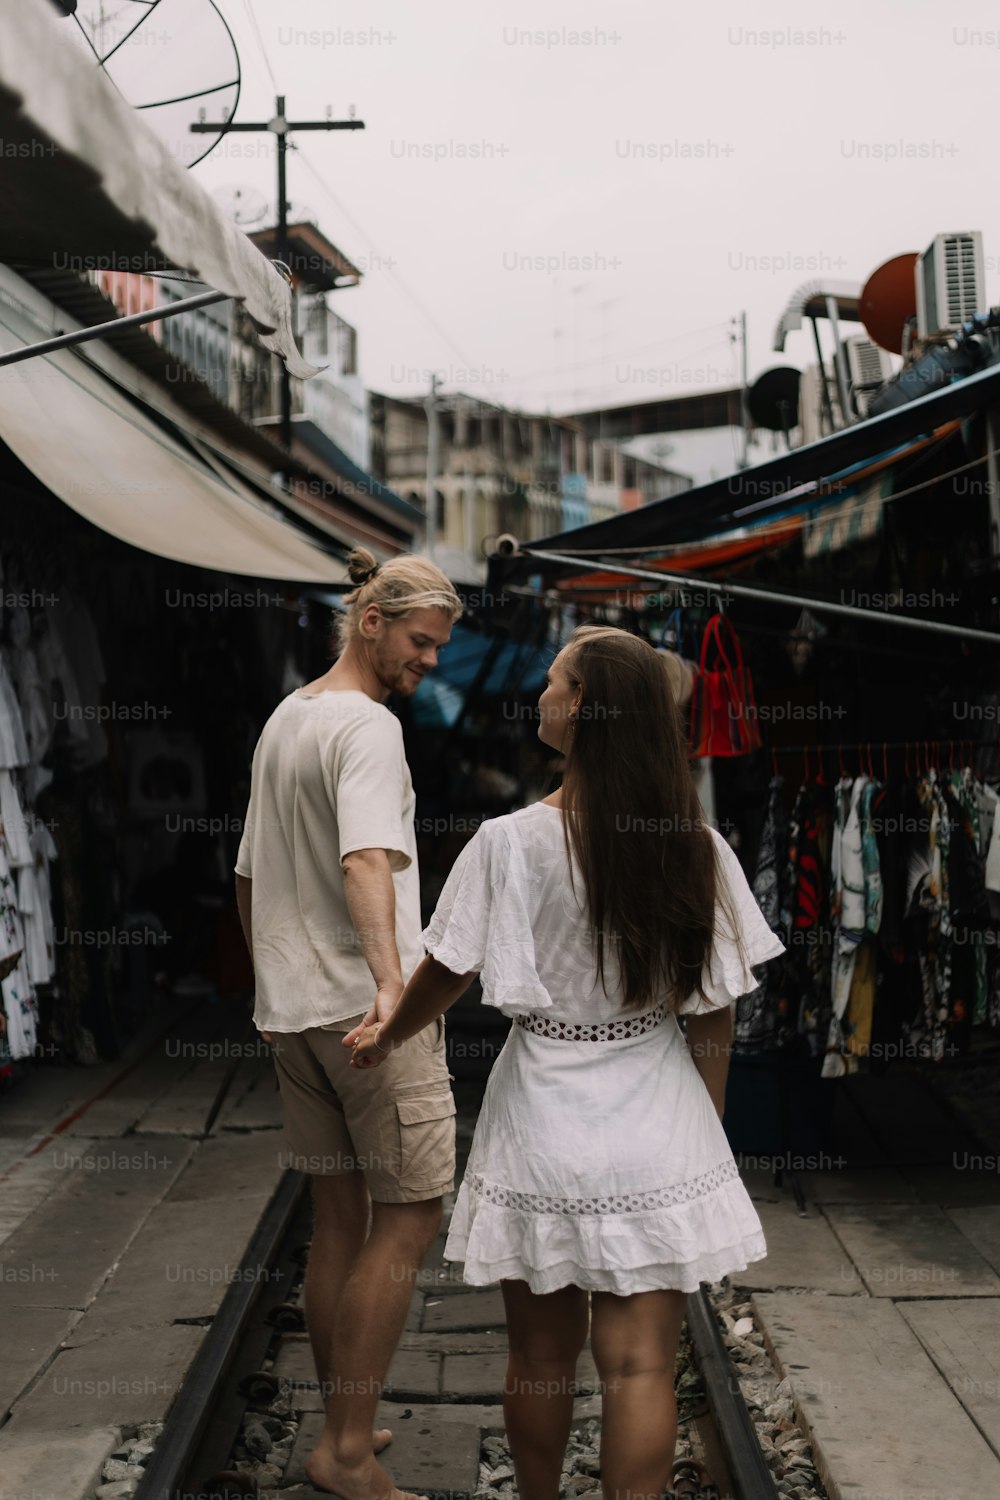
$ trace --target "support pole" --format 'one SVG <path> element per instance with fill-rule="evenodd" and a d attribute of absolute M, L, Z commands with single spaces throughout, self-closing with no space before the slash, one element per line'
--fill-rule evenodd
<path fill-rule="evenodd" d="M 432 375 L 430 393 L 426 401 L 428 433 L 425 518 L 425 544 L 428 557 L 433 561 L 437 537 L 437 494 L 436 485 L 439 463 L 439 433 L 437 396 L 439 381 L 437 375 Z"/>
<path fill-rule="evenodd" d="M 54 337 L 22 348 L 0 356 L 0 366 L 12 364 L 40 355 L 81 344 L 126 329 L 138 327 L 229 299 L 229 294 L 217 291 L 210 291 L 157 308 L 118 318 Z"/>
<path fill-rule="evenodd" d="M 837 299 L 829 294 L 826 299 L 827 313 L 834 341 L 834 358 L 838 392 L 844 426 L 851 425 L 852 421 L 849 404 L 847 371 L 842 343 L 840 338 Z"/>

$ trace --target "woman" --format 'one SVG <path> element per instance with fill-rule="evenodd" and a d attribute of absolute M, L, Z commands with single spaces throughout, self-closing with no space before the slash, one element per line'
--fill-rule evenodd
<path fill-rule="evenodd" d="M 756 984 L 751 967 L 785 951 L 762 917 L 731 848 L 703 821 L 690 773 L 681 721 L 662 660 L 650 645 L 620 629 L 589 626 L 577 630 L 553 663 L 540 703 L 539 737 L 566 755 L 563 788 L 540 803 L 483 824 L 458 858 L 423 938 L 427 951 L 388 1021 L 347 1035 L 355 1066 L 377 1066 L 391 1049 L 445 1011 L 480 971 L 484 998 L 515 1020 L 488 1082 L 465 1176 L 454 1210 L 444 1256 L 464 1262 L 467 1283 L 502 1283 L 511 1353 L 503 1403 L 521 1500 L 556 1500 L 572 1414 L 576 1362 L 589 1330 L 603 1395 L 601 1474 L 606 1498 L 659 1497 L 668 1480 L 676 1437 L 674 1365 L 687 1292 L 765 1256 L 765 1240 L 721 1126 L 733 1001 Z M 687 1016 L 686 1042 L 675 1015 Z"/>

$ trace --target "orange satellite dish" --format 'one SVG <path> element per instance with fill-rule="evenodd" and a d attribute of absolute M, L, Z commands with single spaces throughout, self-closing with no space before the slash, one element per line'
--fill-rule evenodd
<path fill-rule="evenodd" d="M 875 343 L 889 352 L 901 354 L 903 330 L 907 319 L 916 314 L 915 267 L 918 257 L 916 252 L 899 255 L 885 262 L 872 273 L 862 289 L 859 304 L 861 319 L 868 333 Z"/>

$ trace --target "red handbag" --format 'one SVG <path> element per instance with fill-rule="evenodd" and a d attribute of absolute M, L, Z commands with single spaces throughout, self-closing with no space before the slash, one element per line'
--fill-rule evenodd
<path fill-rule="evenodd" d="M 718 612 L 707 622 L 702 643 L 698 675 L 695 681 L 691 703 L 691 754 L 695 757 L 729 757 L 748 754 L 762 746 L 751 673 L 744 664 L 739 640 L 729 620 Z"/>

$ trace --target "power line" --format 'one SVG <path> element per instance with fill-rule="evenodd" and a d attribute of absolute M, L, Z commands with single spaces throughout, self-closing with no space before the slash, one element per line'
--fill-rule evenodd
<path fill-rule="evenodd" d="M 545 399 L 551 400 L 555 396 L 566 395 L 580 401 L 593 401 L 599 404 L 609 404 L 607 393 L 607 384 L 594 388 L 590 391 L 578 392 L 575 388 L 567 386 L 549 389 L 544 392 Z M 727 340 L 716 340 L 715 342 L 690 353 L 680 356 L 677 363 L 682 364 L 728 342 Z M 701 385 L 695 386 L 684 385 L 684 393 L 689 394 L 702 389 Z M 705 387 L 705 389 L 716 389 L 716 387 Z M 517 385 L 516 380 L 511 383 Z"/>
<path fill-rule="evenodd" d="M 576 369 L 589 367 L 597 363 L 602 363 L 611 358 L 629 358 L 664 347 L 668 344 L 722 327 L 727 320 L 720 321 L 698 329 L 689 330 L 685 333 L 673 335 L 628 353 L 612 355 L 598 355 L 591 359 L 580 361 L 574 364 L 529 372 L 519 378 L 525 380 L 549 375 L 570 372 Z M 718 340 L 717 343 L 729 340 Z"/>
<path fill-rule="evenodd" d="M 443 327 L 390 262 L 393 257 L 383 257 L 370 236 L 338 199 L 321 174 L 300 147 L 296 147 L 302 162 L 312 174 L 333 205 L 367 244 L 371 253 L 395 279 L 401 289 L 437 334 L 459 357 L 469 370 L 481 368 L 456 342 Z M 491 393 L 494 403 L 505 410 L 507 404 L 498 396 L 492 385 L 487 385 L 486 389 Z"/>
<path fill-rule="evenodd" d="M 281 92 L 265 45 L 251 0 L 244 0 L 244 7 L 248 16 L 259 48 L 276 94 Z"/>

